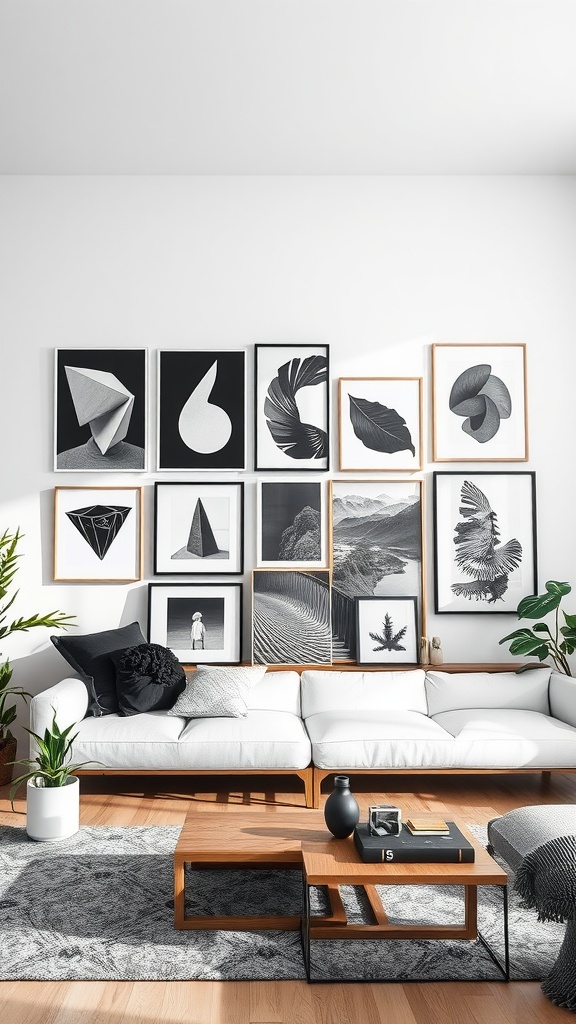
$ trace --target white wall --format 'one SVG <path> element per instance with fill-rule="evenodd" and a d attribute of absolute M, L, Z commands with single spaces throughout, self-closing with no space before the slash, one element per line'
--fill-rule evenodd
<path fill-rule="evenodd" d="M 320 342 L 331 345 L 332 376 L 417 375 L 425 376 L 427 455 L 428 634 L 442 637 L 446 661 L 501 661 L 508 656 L 497 640 L 516 626 L 515 616 L 433 615 L 431 470 L 459 467 L 430 464 L 430 345 L 434 342 L 527 342 L 530 462 L 489 467 L 473 463 L 468 469 L 533 469 L 537 472 L 539 582 L 561 578 L 576 583 L 573 489 L 575 344 L 576 188 L 574 178 L 154 178 L 2 178 L 2 220 L 1 504 L 0 528 L 20 526 L 26 535 L 15 614 L 60 609 L 77 614 L 78 633 L 106 628 L 138 618 L 146 626 L 147 582 L 151 577 L 153 479 L 182 479 L 182 474 L 127 475 L 121 482 L 145 484 L 146 536 L 145 581 L 132 586 L 52 584 L 52 499 L 54 485 L 118 484 L 120 475 L 55 474 L 52 470 L 53 350 L 57 347 L 148 347 L 154 395 L 156 349 L 200 347 L 247 348 L 251 368 L 253 343 Z M 62 676 L 65 665 L 41 629 L 6 641 L 2 651 L 15 661 L 15 680 L 36 693 Z M 240 476 L 247 481 L 247 570 L 253 565 L 254 476 L 250 469 Z M 333 448 L 336 463 L 336 413 L 334 401 Z M 249 578 L 246 574 L 246 613 L 249 608 Z M 244 656 L 249 657 L 247 625 Z"/>

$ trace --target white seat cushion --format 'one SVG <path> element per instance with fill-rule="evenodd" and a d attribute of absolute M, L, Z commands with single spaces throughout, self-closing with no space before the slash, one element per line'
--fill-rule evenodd
<path fill-rule="evenodd" d="M 360 709 L 353 712 L 339 710 L 312 715 L 305 720 L 312 743 L 313 764 L 321 768 L 335 769 L 346 768 L 383 768 L 450 767 L 453 763 L 454 739 L 438 725 L 421 713 L 408 711 L 391 711 L 376 716 L 373 711 Z"/>
<path fill-rule="evenodd" d="M 283 711 L 291 713 L 297 716 L 301 715 L 300 688 L 300 675 L 295 671 L 266 671 L 264 675 L 249 692 L 246 698 L 246 705 L 248 710 L 260 710 Z"/>
<path fill-rule="evenodd" d="M 302 674 L 302 717 L 306 720 L 310 715 L 339 710 L 398 711 L 402 710 L 427 713 L 427 705 L 424 683 L 425 674 L 422 669 L 402 672 L 373 672 L 305 670 Z"/>
<path fill-rule="evenodd" d="M 119 769 L 167 769 L 180 767 L 179 739 L 186 723 L 186 719 L 168 716 L 164 710 L 125 717 L 115 714 L 97 718 L 89 717 L 81 721 L 73 732 L 79 732 L 73 747 L 72 758 L 73 762 L 90 761 L 101 761 L 105 767 Z M 95 764 L 94 768 L 103 767 Z"/>
<path fill-rule="evenodd" d="M 434 716 L 433 721 L 455 737 L 454 744 L 455 766 L 480 768 L 535 767 L 568 767 L 576 765 L 576 729 L 548 716 L 533 711 L 502 709 L 468 709 L 447 712 Z"/>
<path fill-rule="evenodd" d="M 251 710 L 244 718 L 217 718 L 195 719 L 188 721 L 179 741 L 179 767 L 186 769 L 276 769 L 305 768 L 310 764 L 311 756 L 310 742 L 302 721 L 298 716 L 282 711 L 265 711 Z"/>
<path fill-rule="evenodd" d="M 449 673 L 431 670 L 426 673 L 425 688 L 427 699 L 428 712 L 432 717 L 444 712 L 468 708 L 511 708 L 535 711 L 546 715 L 550 713 L 548 692 L 551 669 L 547 668 L 530 670 L 519 674 L 512 672 L 491 673 L 487 672 Z"/>

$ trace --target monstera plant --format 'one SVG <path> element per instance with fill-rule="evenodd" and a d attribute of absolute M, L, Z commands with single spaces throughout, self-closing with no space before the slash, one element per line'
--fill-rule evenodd
<path fill-rule="evenodd" d="M 564 625 L 560 625 L 560 605 L 563 597 L 572 591 L 571 585 L 565 582 L 550 581 L 545 584 L 546 593 L 526 597 L 520 601 L 517 611 L 519 619 L 541 619 L 554 611 L 553 627 L 542 621 L 536 623 L 532 628 L 524 627 L 516 630 L 500 640 L 500 644 L 510 641 L 510 652 L 515 655 L 536 657 L 541 661 L 550 658 L 559 672 L 572 676 L 567 656 L 576 651 L 576 615 L 570 615 L 563 611 Z"/>
<path fill-rule="evenodd" d="M 7 624 L 7 614 L 18 594 L 18 589 L 9 597 L 9 592 L 18 568 L 18 559 L 23 556 L 16 549 L 23 536 L 17 527 L 15 534 L 6 529 L 0 537 L 0 642 L 15 632 L 25 632 L 34 627 L 43 626 L 50 628 L 67 628 L 75 616 L 66 615 L 58 610 L 44 615 L 34 614 L 27 618 L 20 617 Z M 22 698 L 25 702 L 31 695 L 20 686 L 11 686 L 12 670 L 9 660 L 0 661 L 0 786 L 10 782 L 13 774 L 12 763 L 16 753 L 16 741 L 9 729 L 16 717 L 17 707 L 13 698 Z"/>

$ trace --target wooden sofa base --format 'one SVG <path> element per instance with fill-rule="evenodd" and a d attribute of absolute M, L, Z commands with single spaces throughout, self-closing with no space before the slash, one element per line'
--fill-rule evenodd
<path fill-rule="evenodd" d="M 313 769 L 311 765 L 304 769 L 164 769 L 80 769 L 75 774 L 82 776 L 102 776 L 106 775 L 123 776 L 224 776 L 228 777 L 257 776 L 296 776 L 304 782 L 304 792 L 305 806 L 311 809 L 313 796 Z"/>
<path fill-rule="evenodd" d="M 313 767 L 313 808 L 319 808 L 321 799 L 321 788 L 324 778 L 338 774 L 344 774 L 352 777 L 361 775 L 366 776 L 377 775 L 394 776 L 417 775 L 423 776 L 430 775 L 481 775 L 487 772 L 491 775 L 532 774 L 541 774 L 544 782 L 549 783 L 553 771 L 561 773 L 576 773 L 576 768 L 563 767 L 559 768 L 418 768 L 376 768 L 364 769 L 354 768 L 322 769 Z"/>

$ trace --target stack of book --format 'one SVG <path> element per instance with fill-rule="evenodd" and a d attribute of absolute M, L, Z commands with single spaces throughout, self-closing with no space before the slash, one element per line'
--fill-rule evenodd
<path fill-rule="evenodd" d="M 409 818 L 402 826 L 398 836 L 389 835 L 382 837 L 371 834 L 368 824 L 357 824 L 354 833 L 354 842 L 362 860 L 367 863 L 420 862 L 435 862 L 470 863 L 474 861 L 474 848 L 464 837 L 454 822 L 446 822 L 441 819 L 421 818 Z"/>

